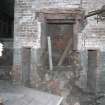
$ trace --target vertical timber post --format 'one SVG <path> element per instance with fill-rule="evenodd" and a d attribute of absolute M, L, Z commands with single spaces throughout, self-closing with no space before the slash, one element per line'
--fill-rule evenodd
<path fill-rule="evenodd" d="M 51 44 L 51 40 L 50 36 L 46 37 L 48 38 L 48 48 L 49 60 L 49 66 L 50 70 L 53 70 L 53 66 L 52 59 L 52 49 Z"/>

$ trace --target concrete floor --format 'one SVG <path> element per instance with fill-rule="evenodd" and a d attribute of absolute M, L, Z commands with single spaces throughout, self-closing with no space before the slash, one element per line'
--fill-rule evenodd
<path fill-rule="evenodd" d="M 27 87 L 14 85 L 10 82 L 8 81 L 0 81 L 0 97 L 3 98 L 4 105 L 59 105 L 61 103 L 62 99 L 62 97 L 49 94 L 48 93 L 40 92 L 36 90 L 29 88 L 25 88 Z"/>

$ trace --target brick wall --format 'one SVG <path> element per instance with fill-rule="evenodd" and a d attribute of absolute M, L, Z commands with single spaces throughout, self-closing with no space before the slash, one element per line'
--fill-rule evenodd
<path fill-rule="evenodd" d="M 43 8 L 56 8 L 60 6 L 64 8 L 66 4 L 67 5 L 71 7 L 69 8 L 74 7 L 76 6 L 73 4 L 77 4 L 76 5 L 80 4 L 80 0 L 76 0 L 75 2 L 72 0 L 40 0 L 42 1 L 36 0 L 15 0 L 15 13 L 14 30 L 14 47 L 15 51 L 14 56 L 14 66 L 17 65 L 19 66 L 19 69 L 21 69 L 21 48 L 24 47 L 29 47 L 33 48 L 36 52 L 36 53 L 40 52 L 37 50 L 40 49 L 41 45 L 40 47 L 40 38 L 41 32 L 40 27 L 41 27 L 40 23 L 36 18 L 36 16 L 35 11 L 40 9 Z M 38 62 L 36 63 L 40 64 Z M 40 60 L 36 60 L 38 61 Z M 71 5 L 72 4 L 74 5 Z M 21 73 L 20 74 L 21 76 Z"/>
<path fill-rule="evenodd" d="M 64 104 L 68 105 L 71 103 L 69 102 L 74 103 L 78 102 L 78 93 L 80 96 L 80 92 L 75 94 L 75 92 L 73 94 L 75 95 L 71 95 L 71 90 L 69 89 L 73 87 L 66 85 L 70 82 L 69 80 L 71 79 L 70 75 L 72 75 L 72 72 L 56 71 L 52 74 L 53 73 L 46 73 L 46 70 L 40 67 L 41 59 L 41 48 L 41 43 L 40 38 L 41 32 L 40 27 L 41 29 L 41 24 L 36 17 L 36 10 L 38 10 L 44 8 L 59 8 L 57 7 L 64 8 L 76 8 L 81 5 L 77 5 L 80 4 L 80 0 L 39 0 L 15 0 L 15 12 L 14 31 L 14 69 L 13 67 L 14 81 L 22 82 L 22 53 L 21 55 L 23 46 L 24 47 L 28 47 L 32 48 L 31 71 L 30 76 L 31 84 L 36 88 L 45 91 L 55 93 L 59 95 L 63 95 L 65 97 Z M 105 28 L 104 23 L 101 22 L 97 24 L 97 21 L 93 19 L 95 16 L 88 18 L 88 20 L 87 24 L 82 32 L 78 34 L 78 38 L 79 42 L 78 44 L 78 48 L 80 51 L 80 56 L 83 69 L 82 73 L 82 77 L 79 79 L 81 80 L 76 83 L 84 87 L 86 86 L 86 81 L 87 63 L 87 59 L 86 50 L 89 49 L 98 49 L 104 51 L 104 42 L 105 38 L 104 35 L 105 31 L 104 26 Z M 98 8 L 105 3 L 105 0 L 93 0 L 95 1 L 89 0 L 83 0 L 83 4 L 82 5 L 86 12 L 93 10 Z M 100 58 L 103 63 L 103 57 L 104 53 L 100 54 L 102 58 Z M 100 68 L 105 66 L 102 63 L 99 67 Z M 79 91 L 77 87 L 76 88 L 75 86 L 74 91 Z M 101 68 L 100 71 L 102 70 Z"/>
<path fill-rule="evenodd" d="M 97 24 L 96 16 L 91 16 L 93 17 L 89 17 L 87 20 L 87 24 L 84 29 L 80 34 L 79 32 L 78 39 L 79 41 L 78 46 L 79 50 L 83 51 L 84 53 L 84 50 L 93 49 L 99 50 L 100 51 L 98 61 L 99 62 L 97 70 L 97 88 L 98 90 L 102 90 L 103 88 L 103 92 L 105 87 L 104 81 L 105 82 L 104 76 L 105 74 L 104 63 L 105 57 L 104 59 L 105 47 L 105 24 L 104 20 L 103 22 L 98 22 Z M 101 6 L 105 5 L 105 0 L 98 0 L 90 1 L 92 0 L 87 0 L 87 3 L 85 4 L 83 4 L 83 8 L 86 10 L 86 14 L 90 11 L 100 9 L 101 7 Z M 85 61 L 83 60 L 82 60 L 83 62 Z"/>
<path fill-rule="evenodd" d="M 32 86 L 40 90 L 46 91 L 55 94 L 60 95 L 64 97 L 64 102 L 62 103 L 68 105 L 71 103 L 76 103 L 74 102 L 78 101 L 78 97 L 74 95 L 72 97 L 71 94 L 70 94 L 72 86 L 71 85 L 67 85 L 73 77 L 75 73 L 71 72 L 72 71 L 67 71 L 67 74 L 66 71 L 54 71 L 53 73 L 48 70 L 49 71 L 47 71 L 41 67 L 41 63 L 43 58 L 39 55 L 41 55 L 41 48 L 40 44 L 41 44 L 40 38 L 41 32 L 40 27 L 41 29 L 41 24 L 36 17 L 36 10 L 43 8 L 59 8 L 57 7 L 63 8 L 67 6 L 70 8 L 78 7 L 80 2 L 81 1 L 77 0 L 74 3 L 74 0 L 34 0 L 15 0 L 15 13 L 14 30 L 14 59 L 13 76 L 13 80 L 16 82 L 21 83 L 19 82 L 23 83 L 22 76 L 22 66 L 23 68 L 22 61 L 22 48 L 25 47 L 30 47 L 31 49 L 31 61 L 30 82 L 31 86 Z M 77 68 L 80 69 L 80 67 L 76 67 L 76 69 L 77 71 Z M 75 86 L 75 90 L 73 91 L 77 90 L 78 91 Z M 77 5 L 74 5 L 75 3 Z M 73 5 L 71 5 L 72 3 Z M 71 70 L 73 70 L 72 68 Z M 71 74 L 71 78 L 70 76 Z"/>

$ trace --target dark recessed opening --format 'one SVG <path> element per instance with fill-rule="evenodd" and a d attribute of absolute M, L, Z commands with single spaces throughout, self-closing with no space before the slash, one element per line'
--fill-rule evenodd
<path fill-rule="evenodd" d="M 93 50 L 91 49 L 89 50 L 88 51 L 88 65 L 87 78 L 87 87 L 89 90 L 90 91 L 94 93 L 96 92 L 96 75 L 98 64 L 97 59 L 98 61 L 98 50 L 94 50 L 93 48 Z"/>
<path fill-rule="evenodd" d="M 7 79 L 11 79 L 11 76 L 10 76 L 12 68 L 13 62 L 13 35 L 14 19 L 14 1 L 16 0 L 1 0 L 0 3 L 0 41 L 3 45 L 3 47 L 4 47 L 2 56 L 0 58 L 0 80 L 4 79 L 9 80 Z"/>
<path fill-rule="evenodd" d="M 14 14 L 14 0 L 1 0 L 0 3 L 0 38 L 13 38 L 13 28 Z"/>
<path fill-rule="evenodd" d="M 55 66 L 58 64 L 59 64 L 61 58 L 66 48 L 66 45 L 67 47 L 69 43 L 70 45 L 70 50 L 67 52 L 72 51 L 72 48 L 73 44 L 72 46 L 73 32 L 73 23 L 71 21 L 65 20 L 64 21 L 60 20 L 49 20 L 47 26 L 47 35 L 51 37 L 52 54 L 52 59 L 54 67 Z M 62 63 L 63 66 L 70 65 L 69 56 L 69 54 L 67 54 L 67 55 Z"/>

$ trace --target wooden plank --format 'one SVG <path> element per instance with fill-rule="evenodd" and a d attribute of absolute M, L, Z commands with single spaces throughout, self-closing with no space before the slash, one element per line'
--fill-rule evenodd
<path fill-rule="evenodd" d="M 71 24 L 75 23 L 75 19 L 73 18 L 71 19 L 65 19 L 67 20 L 63 19 L 47 19 L 47 23 L 52 24 L 69 24 L 67 23 Z"/>
<path fill-rule="evenodd" d="M 52 59 L 52 52 L 51 43 L 51 39 L 49 35 L 48 37 L 48 47 L 49 59 L 49 66 L 50 70 L 53 70 L 53 66 Z"/>
<path fill-rule="evenodd" d="M 68 52 L 71 46 L 72 42 L 71 38 L 68 42 L 68 43 L 63 53 L 60 58 L 59 63 L 58 61 L 58 66 L 61 66 L 64 60 L 67 55 Z"/>

